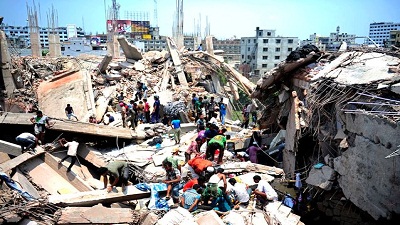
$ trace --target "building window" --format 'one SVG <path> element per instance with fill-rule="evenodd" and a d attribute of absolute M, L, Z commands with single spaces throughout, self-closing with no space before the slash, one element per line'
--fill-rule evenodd
<path fill-rule="evenodd" d="M 278 60 L 280 59 L 280 56 L 275 56 L 275 59 Z"/>
<path fill-rule="evenodd" d="M 255 44 L 257 42 L 255 38 L 253 41 Z"/>
<path fill-rule="evenodd" d="M 268 48 L 263 48 L 263 52 L 267 52 L 268 50 Z"/>
<path fill-rule="evenodd" d="M 259 31 L 259 36 L 262 36 L 262 31 Z"/>
<path fill-rule="evenodd" d="M 288 48 L 288 52 L 291 52 L 292 50 L 292 48 Z"/>
<path fill-rule="evenodd" d="M 262 64 L 262 68 L 267 68 L 268 64 Z"/>
<path fill-rule="evenodd" d="M 276 43 L 278 44 L 281 43 L 281 39 L 276 39 Z"/>
<path fill-rule="evenodd" d="M 248 43 L 250 43 L 250 39 L 249 38 Z"/>
<path fill-rule="evenodd" d="M 280 48 L 276 48 L 275 50 L 276 52 L 280 52 Z"/>
<path fill-rule="evenodd" d="M 263 43 L 268 43 L 268 39 L 263 39 Z"/>
<path fill-rule="evenodd" d="M 291 44 L 293 43 L 293 39 L 288 39 L 288 43 Z"/>
<path fill-rule="evenodd" d="M 267 60 L 268 58 L 268 56 L 263 56 L 262 58 L 263 60 Z"/>
<path fill-rule="evenodd" d="M 271 36 L 271 32 L 267 32 L 267 36 Z"/>
<path fill-rule="evenodd" d="M 248 51 L 250 51 L 250 47 L 248 47 Z"/>
<path fill-rule="evenodd" d="M 274 67 L 277 67 L 278 64 L 274 64 Z"/>
<path fill-rule="evenodd" d="M 244 59 L 244 55 L 241 55 L 241 58 Z"/>
<path fill-rule="evenodd" d="M 253 55 L 252 58 L 255 59 L 255 55 Z"/>
<path fill-rule="evenodd" d="M 251 59 L 251 56 L 249 55 L 246 57 L 249 59 Z"/>

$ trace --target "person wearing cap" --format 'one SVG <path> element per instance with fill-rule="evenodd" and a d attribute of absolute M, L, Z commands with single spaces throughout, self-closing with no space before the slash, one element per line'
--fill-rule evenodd
<path fill-rule="evenodd" d="M 179 159 L 177 158 L 179 154 L 179 148 L 175 148 L 171 150 L 172 155 L 167 157 L 166 157 L 162 163 L 163 167 L 164 166 L 166 162 L 171 162 L 173 168 L 176 168 L 180 170 L 178 171 L 181 171 L 181 167 L 179 163 Z"/>
<path fill-rule="evenodd" d="M 263 151 L 262 150 L 258 145 L 256 141 L 254 141 L 249 148 L 247 148 L 246 152 L 249 156 L 250 161 L 253 163 L 258 163 L 258 157 L 257 155 L 259 151 Z"/>
<path fill-rule="evenodd" d="M 194 153 L 197 157 L 200 153 L 200 147 L 202 143 L 202 139 L 198 137 L 191 143 L 191 144 L 188 148 L 185 153 L 185 162 L 188 162 L 190 160 L 191 156 Z"/>
<path fill-rule="evenodd" d="M 269 201 L 278 201 L 278 194 L 266 180 L 262 180 L 260 176 L 259 175 L 255 175 L 253 178 L 253 181 L 258 184 L 257 188 L 253 191 L 258 201 L 262 204 L 264 204 L 268 202 Z"/>
<path fill-rule="evenodd" d="M 174 118 L 171 122 L 171 126 L 173 130 L 174 134 L 175 144 L 180 144 L 180 140 L 181 128 L 180 129 L 181 125 L 181 122 L 177 116 L 174 116 Z"/>

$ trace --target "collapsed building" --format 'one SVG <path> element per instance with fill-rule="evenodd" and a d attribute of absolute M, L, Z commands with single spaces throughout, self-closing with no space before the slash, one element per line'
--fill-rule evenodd
<path fill-rule="evenodd" d="M 174 217 L 176 224 L 302 224 L 298 215 L 293 214 L 291 209 L 280 202 L 270 204 L 262 211 L 251 210 L 233 211 L 226 215 L 218 215 L 212 211 L 194 216 L 180 208 L 169 211 L 147 210 L 146 204 L 152 192 L 133 188 L 124 193 L 120 190 L 107 194 L 101 188 L 102 184 L 94 174 L 95 169 L 114 159 L 126 160 L 133 164 L 131 168 L 142 183 L 157 183 L 166 175 L 160 164 L 168 156 L 173 145 L 168 134 L 168 128 L 161 124 L 142 124 L 133 130 L 122 127 L 122 123 L 113 107 L 116 96 L 122 94 L 125 99 L 133 99 L 137 82 L 144 82 L 149 89 L 147 95 L 158 94 L 167 114 L 180 116 L 186 130 L 181 142 L 188 143 L 195 137 L 194 117 L 190 109 L 191 95 L 205 96 L 210 94 L 230 100 L 239 98 L 239 89 L 252 97 L 263 110 L 263 115 L 259 122 L 265 138 L 264 144 L 268 145 L 275 137 L 284 137 L 283 162 L 276 161 L 275 167 L 282 165 L 284 169 L 247 162 L 234 162 L 232 155 L 227 155 L 224 167 L 227 173 L 234 173 L 247 179 L 256 173 L 275 183 L 293 183 L 297 173 L 306 186 L 299 193 L 307 193 L 317 203 L 316 207 L 334 221 L 357 224 L 363 219 L 359 211 L 350 209 L 353 204 L 376 220 L 383 218 L 390 219 L 399 213 L 397 165 L 399 158 L 394 156 L 397 148 L 398 94 L 399 52 L 379 52 L 360 49 L 335 53 L 323 53 L 310 46 L 293 52 L 286 61 L 263 76 L 256 85 L 245 78 L 211 51 L 205 52 L 190 52 L 178 49 L 172 40 L 168 40 L 169 51 L 152 51 L 142 54 L 122 36 L 118 39 L 126 58 L 114 59 L 108 54 L 102 58 L 86 55 L 75 58 L 40 58 L 9 56 L 2 38 L 2 74 L 6 99 L 5 111 L 0 118 L 1 129 L 9 131 L 1 137 L 10 141 L 18 132 L 31 130 L 30 112 L 40 109 L 54 121 L 50 134 L 52 150 L 41 149 L 34 155 L 20 153 L 19 146 L 1 141 L 1 174 L 6 181 L 11 170 L 17 175 L 10 176 L 21 184 L 24 190 L 17 189 L 21 195 L 4 187 L 2 191 L 0 218 L 2 222 L 20 222 L 24 219 L 50 224 L 156 224 L 169 224 Z M 66 154 L 54 148 L 60 135 L 70 137 L 78 135 L 87 143 L 79 146 L 78 155 L 81 162 L 72 168 L 73 173 L 66 173 L 66 168 L 56 162 Z M 233 125 L 229 128 L 238 134 L 233 139 L 237 148 L 247 147 L 252 132 Z M 88 123 L 88 117 L 95 116 L 98 121 L 103 121 L 105 113 L 115 113 L 116 121 L 108 126 Z M 73 106 L 79 121 L 66 120 L 63 108 L 68 102 Z M 153 137 L 161 137 L 165 140 L 160 150 L 151 144 Z M 115 144 L 116 148 L 102 148 L 95 144 L 99 140 Z M 228 112 L 236 110 L 229 103 Z M 185 144 L 179 147 L 182 152 L 187 148 Z M 24 193 L 31 195 L 24 198 Z"/>
<path fill-rule="evenodd" d="M 319 196 L 330 200 L 321 202 L 317 207 L 326 212 L 333 221 L 349 222 L 339 216 L 341 211 L 346 210 L 343 206 L 347 200 L 376 219 L 393 219 L 399 214 L 400 206 L 398 199 L 400 193 L 398 189 L 399 185 L 400 159 L 398 156 L 400 143 L 398 136 L 400 131 L 399 124 L 399 78 L 400 66 L 399 51 L 395 49 L 390 51 L 363 49 L 343 50 L 336 53 L 319 52 L 314 46 L 306 46 L 295 51 L 283 62 L 279 66 L 268 72 L 257 82 L 257 87 L 251 96 L 261 101 L 266 107 L 261 122 L 262 127 L 283 133 L 285 140 L 285 147 L 283 151 L 283 167 L 287 179 L 293 179 L 298 172 L 307 184 L 306 189 L 313 190 L 314 198 Z M 352 223 L 361 223 L 361 219 L 355 215 Z"/>

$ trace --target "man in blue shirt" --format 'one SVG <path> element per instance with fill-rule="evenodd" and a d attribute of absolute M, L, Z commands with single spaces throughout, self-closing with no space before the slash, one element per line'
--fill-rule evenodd
<path fill-rule="evenodd" d="M 202 187 L 198 184 L 194 184 L 193 187 L 185 191 L 181 197 L 181 205 L 190 212 L 195 211 L 200 200 L 201 195 L 199 194 L 198 193 L 198 192 L 201 188 Z"/>
<path fill-rule="evenodd" d="M 175 144 L 179 144 L 180 142 L 180 136 L 181 132 L 180 125 L 181 121 L 179 120 L 177 116 L 174 116 L 174 118 L 171 122 L 171 127 L 173 128 L 174 134 Z"/>
<path fill-rule="evenodd" d="M 154 96 L 154 100 L 152 116 L 151 122 L 154 123 L 158 123 L 160 115 L 159 116 L 160 107 L 160 103 L 159 96 L 155 95 Z"/>

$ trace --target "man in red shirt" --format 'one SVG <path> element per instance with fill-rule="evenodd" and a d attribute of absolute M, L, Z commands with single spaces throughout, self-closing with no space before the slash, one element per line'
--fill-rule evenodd
<path fill-rule="evenodd" d="M 204 187 L 205 179 L 205 177 L 201 176 L 200 177 L 196 179 L 196 178 L 190 180 L 185 184 L 183 188 L 183 192 L 184 192 L 189 189 L 193 187 L 196 184 L 198 184 L 202 187 Z"/>
<path fill-rule="evenodd" d="M 150 106 L 148 102 L 147 103 L 147 99 L 143 99 L 144 105 L 144 111 L 143 109 L 145 116 L 145 122 L 148 123 L 150 122 Z"/>

